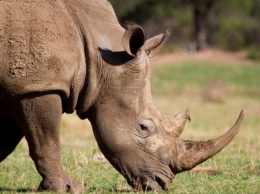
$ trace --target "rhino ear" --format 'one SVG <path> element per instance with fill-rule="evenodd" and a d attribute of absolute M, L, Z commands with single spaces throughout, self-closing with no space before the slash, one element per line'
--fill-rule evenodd
<path fill-rule="evenodd" d="M 125 50 L 129 55 L 133 56 L 137 56 L 141 53 L 141 49 L 144 44 L 145 40 L 145 35 L 143 30 L 140 26 L 136 24 L 131 22 L 127 22 L 126 25 L 126 31 L 123 36 L 122 43 L 123 46 Z"/>
<path fill-rule="evenodd" d="M 165 43 L 168 39 L 172 32 L 170 31 L 172 30 L 166 30 L 165 32 L 154 37 L 149 39 L 145 42 L 145 50 L 148 56 L 148 57 L 152 57 L 154 56 L 161 50 Z"/>

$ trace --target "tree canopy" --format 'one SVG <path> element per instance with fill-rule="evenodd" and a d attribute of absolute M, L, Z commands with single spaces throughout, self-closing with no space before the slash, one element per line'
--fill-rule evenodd
<path fill-rule="evenodd" d="M 121 23 L 123 26 L 125 21 L 133 21 L 143 26 L 148 36 L 150 36 L 161 32 L 165 29 L 170 29 L 174 32 L 170 43 L 174 43 L 186 49 L 194 48 L 195 49 L 203 49 L 209 47 L 216 47 L 229 50 L 237 50 L 252 47 L 256 47 L 260 48 L 260 0 L 231 0 L 227 1 L 223 0 L 159 0 L 133 0 L 129 1 L 121 0 L 110 0 Z"/>

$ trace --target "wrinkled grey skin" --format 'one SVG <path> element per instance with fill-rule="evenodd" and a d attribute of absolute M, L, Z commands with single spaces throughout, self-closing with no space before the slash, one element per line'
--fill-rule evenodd
<path fill-rule="evenodd" d="M 130 185 L 138 190 L 166 190 L 176 174 L 192 168 L 216 154 L 230 142 L 237 133 L 243 118 L 243 110 L 235 125 L 222 137 L 203 142 L 188 141 L 179 138 L 186 122 L 190 119 L 188 109 L 173 117 L 168 117 L 161 114 L 153 103 L 150 88 L 150 75 L 149 58 L 157 54 L 169 36 L 169 31 L 147 40 L 141 27 L 137 25 L 129 23 L 126 30 L 120 26 L 112 8 L 106 0 L 32 0 L 28 1 L 24 0 L 10 1 L 0 1 L 0 163 L 15 149 L 21 138 L 25 137 L 28 143 L 30 156 L 34 162 L 39 173 L 43 177 L 38 190 L 51 190 L 57 192 L 64 192 L 69 191 L 77 193 L 85 189 L 83 185 L 72 180 L 61 167 L 61 149 L 59 135 L 61 117 L 62 113 L 71 113 L 75 111 L 81 119 L 89 119 L 93 127 L 94 135 L 101 150 L 109 161 L 127 180 Z"/>

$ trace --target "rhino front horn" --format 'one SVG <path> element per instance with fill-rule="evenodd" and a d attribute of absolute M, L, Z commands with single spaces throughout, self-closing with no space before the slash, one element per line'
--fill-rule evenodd
<path fill-rule="evenodd" d="M 183 171 L 189 170 L 193 168 L 197 165 L 205 161 L 213 156 L 223 149 L 236 135 L 238 133 L 240 126 L 244 119 L 244 110 L 242 110 L 236 122 L 230 130 L 220 137 L 211 140 L 205 141 L 199 141 L 199 142 L 187 140 L 178 139 L 176 145 L 176 151 L 177 157 L 175 156 L 176 157 L 172 160 L 171 167 L 173 172 L 175 173 L 179 173 Z"/>

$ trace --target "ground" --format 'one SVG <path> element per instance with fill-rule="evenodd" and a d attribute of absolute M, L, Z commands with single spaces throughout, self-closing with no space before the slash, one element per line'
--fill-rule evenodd
<path fill-rule="evenodd" d="M 235 52 L 227 52 L 219 50 L 210 49 L 206 49 L 208 50 L 197 52 L 191 52 L 189 53 L 185 52 L 169 53 L 165 53 L 157 56 L 151 59 L 151 62 L 155 64 L 170 64 L 187 60 L 193 60 L 202 61 L 209 60 L 209 61 L 213 59 L 215 60 L 219 60 L 225 63 L 234 64 L 246 62 L 244 63 L 251 63 L 251 62 L 247 57 L 247 53 L 243 51 Z"/>

